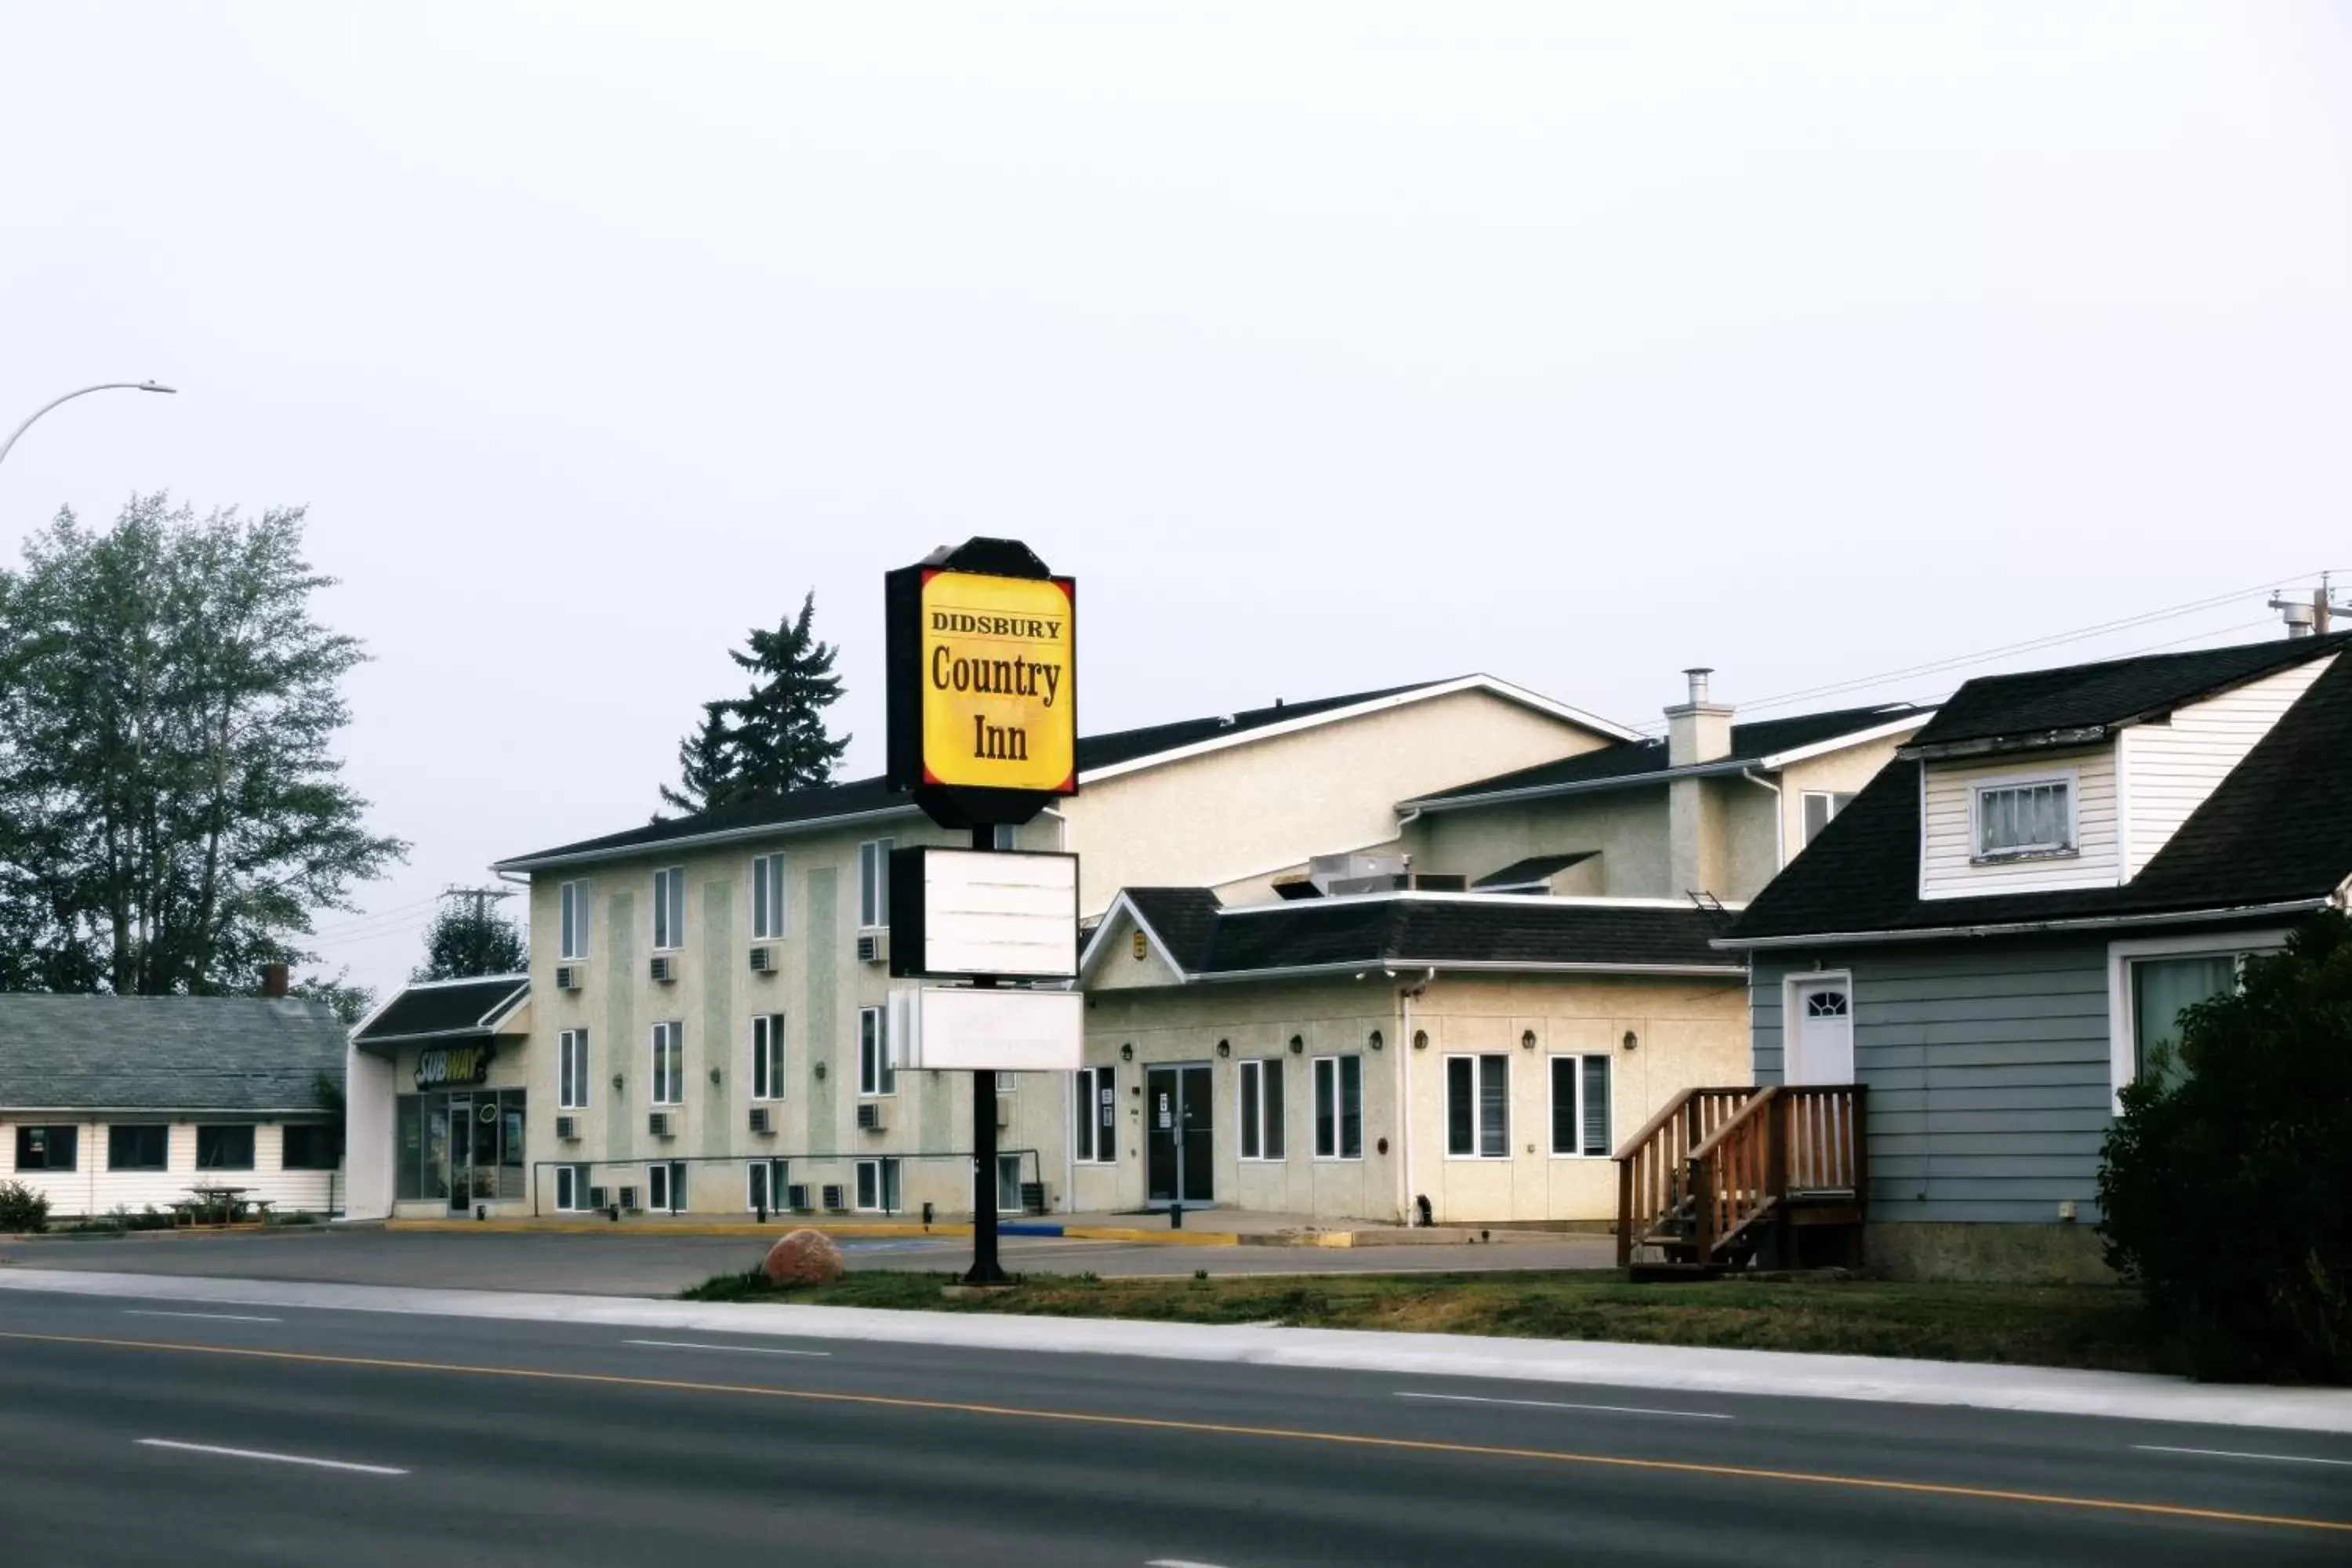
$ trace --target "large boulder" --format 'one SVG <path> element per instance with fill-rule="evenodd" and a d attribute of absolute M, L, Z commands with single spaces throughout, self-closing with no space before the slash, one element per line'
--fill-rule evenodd
<path fill-rule="evenodd" d="M 846 1269 L 840 1250 L 830 1237 L 815 1229 L 801 1228 L 785 1235 L 770 1247 L 762 1265 L 762 1272 L 772 1286 L 784 1289 L 829 1283 L 839 1279 Z"/>

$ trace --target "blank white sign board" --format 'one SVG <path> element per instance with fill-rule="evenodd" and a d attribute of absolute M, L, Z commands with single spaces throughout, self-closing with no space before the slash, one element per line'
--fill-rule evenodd
<path fill-rule="evenodd" d="M 1080 993 L 926 987 L 891 993 L 892 1026 L 901 1066 L 913 1070 L 958 1070 L 1065 1071 L 1078 1068 L 1082 1058 L 1084 998 Z"/>

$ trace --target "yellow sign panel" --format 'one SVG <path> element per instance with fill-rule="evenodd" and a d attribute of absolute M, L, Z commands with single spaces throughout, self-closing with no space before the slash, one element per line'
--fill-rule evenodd
<path fill-rule="evenodd" d="M 925 571 L 920 590 L 920 635 L 922 783 L 926 784 L 1066 794 L 1076 791 L 1075 595 L 1070 579 L 1013 577 L 945 570 Z"/>

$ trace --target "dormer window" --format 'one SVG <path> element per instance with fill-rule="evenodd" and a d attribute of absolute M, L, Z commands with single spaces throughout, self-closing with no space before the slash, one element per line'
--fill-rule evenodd
<path fill-rule="evenodd" d="M 1980 862 L 2075 854 L 2077 845 L 2074 803 L 2074 774 L 2069 773 L 1979 780 L 1971 787 L 1971 812 L 1974 860 Z"/>

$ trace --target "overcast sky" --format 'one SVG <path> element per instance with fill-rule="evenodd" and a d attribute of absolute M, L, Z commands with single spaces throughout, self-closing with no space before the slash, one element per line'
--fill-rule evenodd
<path fill-rule="evenodd" d="M 94 395 L 48 416 L 0 469 L 0 553 L 65 503 L 104 521 L 131 492 L 166 489 L 199 506 L 307 504 L 329 619 L 370 645 L 344 751 L 378 827 L 415 842 L 409 866 L 328 925 L 327 965 L 381 986 L 416 962 L 425 900 L 498 858 L 644 821 L 700 702 L 732 687 L 723 650 L 815 589 L 821 633 L 842 644 L 854 770 L 880 766 L 880 574 L 976 532 L 1019 536 L 1082 584 L 1087 724 L 1093 731 L 1482 668 L 1627 722 L 1652 722 L 1692 662 L 1718 666 L 1717 695 L 1751 702 L 2221 596 L 2221 604 L 2005 660 L 2027 665 L 2263 634 L 2260 583 L 2352 565 L 2352 12 L 2340 5 L 8 5 L 0 22 L 0 432 L 54 394 L 99 379 L 161 377 L 181 396 Z M 1929 697 L 1996 661 L 1832 698 Z"/>

